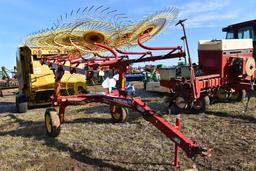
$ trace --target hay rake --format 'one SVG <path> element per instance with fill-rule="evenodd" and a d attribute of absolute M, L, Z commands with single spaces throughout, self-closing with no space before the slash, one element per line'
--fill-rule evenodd
<path fill-rule="evenodd" d="M 67 14 L 64 21 L 63 16 L 58 20 L 57 27 L 49 32 L 36 33 L 28 38 L 26 42 L 30 43 L 37 46 L 41 46 L 37 39 L 41 39 L 43 42 L 52 35 L 52 41 L 48 41 L 46 45 L 59 49 L 69 51 L 68 55 L 42 56 L 41 63 L 47 65 L 52 68 L 55 75 L 55 92 L 51 97 L 52 103 L 51 108 L 47 108 L 45 114 L 45 123 L 47 132 L 49 136 L 55 137 L 60 134 L 61 126 L 65 121 L 64 117 L 66 108 L 74 102 L 97 102 L 104 103 L 109 105 L 112 118 L 114 122 L 125 122 L 128 118 L 128 108 L 136 111 L 142 115 L 144 119 L 152 124 L 176 144 L 175 152 L 175 166 L 178 166 L 179 161 L 178 156 L 178 148 L 183 149 L 189 158 L 193 158 L 198 155 L 209 156 L 209 150 L 201 147 L 197 142 L 190 139 L 183 134 L 180 130 L 179 119 L 177 121 L 176 126 L 170 123 L 159 114 L 144 103 L 140 97 L 133 97 L 129 96 L 125 84 L 125 76 L 128 66 L 135 63 L 185 57 L 186 55 L 181 46 L 165 47 L 150 47 L 142 44 L 151 38 L 159 32 L 176 18 L 178 11 L 174 8 L 170 8 L 161 11 L 155 14 L 143 21 L 131 24 L 123 14 L 116 14 L 116 11 L 110 10 L 109 8 L 97 7 L 92 6 L 76 12 L 71 12 L 69 18 Z M 118 74 L 117 88 L 113 90 L 109 88 L 103 93 L 93 93 L 65 96 L 60 95 L 61 80 L 66 70 L 72 73 L 85 74 L 91 70 L 96 69 L 102 67 L 108 67 L 115 70 Z M 141 52 L 134 52 L 122 50 L 138 44 L 144 50 Z M 161 55 L 154 55 L 153 51 L 160 51 L 164 50 L 169 52 Z M 140 58 L 128 58 L 132 55 L 140 55 Z M 85 70 L 77 67 L 83 64 L 85 65 Z M 99 15 L 93 18 L 93 14 Z M 121 26 L 120 23 L 128 23 Z M 87 14 L 85 18 L 83 14 Z M 59 110 L 55 109 L 59 106 Z"/>

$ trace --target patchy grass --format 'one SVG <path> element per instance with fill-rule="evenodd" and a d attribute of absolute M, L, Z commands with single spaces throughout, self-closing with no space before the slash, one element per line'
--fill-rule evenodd
<path fill-rule="evenodd" d="M 93 103 L 82 106 L 71 106 L 67 108 L 65 119 L 65 124 L 63 124 L 60 136 L 54 139 L 46 136 L 44 125 L 44 108 L 34 109 L 25 114 L 20 114 L 14 113 L 15 109 L 14 96 L 6 96 L 0 100 L 0 170 L 26 170 L 30 171 L 39 170 L 176 170 L 169 165 L 174 157 L 174 144 L 149 123 L 144 120 L 138 113 L 134 112 L 130 113 L 128 122 L 123 124 L 116 124 L 112 123 L 108 106 L 97 103 Z M 240 103 L 221 103 L 212 105 L 207 113 L 194 114 L 186 114 L 182 115 L 182 131 L 189 137 L 197 141 L 201 144 L 213 149 L 212 157 L 208 159 L 204 159 L 199 157 L 194 161 L 186 159 L 183 152 L 181 156 L 181 165 L 180 170 L 196 167 L 200 170 L 256 170 L 256 98 L 252 98 L 248 112 L 243 114 L 244 104 Z M 144 99 L 151 99 L 150 105 L 156 110 L 166 114 L 166 107 L 162 102 L 163 96 L 157 96 L 157 94 L 140 92 Z M 164 115 L 166 119 L 173 123 L 176 121 L 174 116 Z"/>

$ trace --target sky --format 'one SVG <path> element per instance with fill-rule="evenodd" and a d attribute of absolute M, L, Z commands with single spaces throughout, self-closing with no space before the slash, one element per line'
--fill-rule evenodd
<path fill-rule="evenodd" d="M 256 0 L 250 0 L 245 1 L 239 0 L 158 0 L 53 0 L 46 0 L 42 1 L 34 0 L 0 0 L 0 66 L 5 66 L 10 69 L 16 65 L 16 50 L 18 45 L 22 43 L 23 38 L 28 34 L 49 27 L 53 26 L 59 16 L 74 10 L 88 6 L 94 5 L 98 6 L 103 5 L 106 7 L 110 7 L 124 13 L 133 20 L 141 20 L 144 16 L 148 16 L 157 11 L 173 6 L 179 9 L 180 12 L 177 20 L 182 19 L 188 19 L 186 24 L 188 40 L 193 62 L 197 62 L 197 46 L 198 40 L 217 39 L 225 38 L 225 33 L 222 33 L 222 28 L 233 23 L 254 19 L 256 19 Z M 152 46 L 171 46 L 182 45 L 180 38 L 182 35 L 182 31 L 180 27 L 174 26 L 175 23 L 146 44 Z M 177 63 L 177 60 L 169 60 L 163 64 L 172 65 Z M 139 50 L 139 48 L 135 48 L 134 50 Z M 156 63 L 164 63 L 159 61 Z"/>

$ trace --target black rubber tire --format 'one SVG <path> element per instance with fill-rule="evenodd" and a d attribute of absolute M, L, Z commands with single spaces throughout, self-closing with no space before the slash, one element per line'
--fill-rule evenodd
<path fill-rule="evenodd" d="M 21 94 L 17 94 L 16 97 L 16 111 L 19 113 L 26 113 L 28 109 L 28 104 L 26 100 L 26 96 Z"/>
<path fill-rule="evenodd" d="M 181 110 L 176 104 L 171 104 L 169 108 L 170 111 L 168 113 L 172 115 L 172 114 L 176 115 L 181 113 L 182 112 L 182 108 Z"/>
<path fill-rule="evenodd" d="M 112 119 L 114 123 L 125 123 L 128 119 L 128 109 L 123 107 L 121 107 L 114 105 L 110 105 L 110 111 Z"/>
<path fill-rule="evenodd" d="M 208 110 L 208 109 L 210 105 L 210 100 L 209 96 L 204 96 L 204 97 L 199 99 L 198 98 L 199 102 L 195 102 L 192 107 L 192 112 L 197 113 L 202 113 Z M 195 103 L 199 103 L 196 108 Z"/>
<path fill-rule="evenodd" d="M 60 134 L 61 128 L 61 126 L 60 119 L 56 110 L 57 109 L 51 108 L 47 108 L 45 112 L 45 126 L 47 135 L 51 137 L 56 137 Z"/>
<path fill-rule="evenodd" d="M 236 98 L 232 98 L 232 94 L 230 98 L 232 101 L 240 102 L 243 102 L 245 100 L 247 93 L 245 89 L 241 89 L 238 93 Z"/>
<path fill-rule="evenodd" d="M 218 88 L 220 89 L 217 90 L 217 94 L 216 95 L 218 99 L 218 100 L 222 101 L 226 101 L 228 98 L 228 93 L 226 92 L 227 88 L 226 86 L 222 86 Z"/>

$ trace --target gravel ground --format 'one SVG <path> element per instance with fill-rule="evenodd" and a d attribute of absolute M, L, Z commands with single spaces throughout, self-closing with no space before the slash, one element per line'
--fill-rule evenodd
<path fill-rule="evenodd" d="M 195 140 L 213 150 L 211 157 L 206 159 L 199 157 L 194 160 L 187 159 L 182 151 L 181 156 L 181 165 L 179 169 L 173 168 L 170 164 L 174 157 L 174 144 L 158 130 L 145 120 L 138 113 L 130 111 L 128 122 L 123 124 L 113 124 L 109 112 L 109 107 L 103 104 L 93 103 L 81 106 L 71 106 L 67 108 L 65 118 L 66 122 L 62 126 L 61 134 L 55 139 L 47 137 L 45 133 L 44 122 L 44 114 L 45 108 L 39 108 L 30 110 L 25 114 L 19 114 L 15 113 L 15 96 L 10 92 L 4 92 L 5 96 L 0 99 L 0 170 L 75 170 L 73 171 L 88 170 L 185 170 L 189 169 L 200 170 L 256 170 L 256 98 L 252 98 L 248 112 L 243 113 L 244 103 L 220 103 L 212 105 L 207 113 L 194 114 L 182 114 L 182 131 L 187 136 Z M 143 92 L 141 84 L 136 84 L 138 90 L 138 94 L 146 100 L 151 100 L 147 103 L 160 113 L 166 114 L 166 104 L 164 104 L 164 96 L 153 93 Z M 170 115 L 163 115 L 166 119 L 173 123 L 175 122 L 175 117 Z"/>

